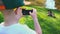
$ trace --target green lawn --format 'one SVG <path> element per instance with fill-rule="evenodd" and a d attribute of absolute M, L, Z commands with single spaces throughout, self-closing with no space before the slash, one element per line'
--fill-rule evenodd
<path fill-rule="evenodd" d="M 47 16 L 47 12 L 48 13 L 46 8 L 45 8 L 38 6 L 30 6 L 28 7 L 32 7 L 37 9 L 37 13 L 38 19 L 42 29 L 43 34 L 60 34 L 60 11 L 56 10 L 52 10 L 56 17 L 57 18 L 54 18 Z M 31 17 L 32 16 L 26 16 L 22 18 L 18 21 L 23 24 L 27 24 L 30 28 L 34 30 L 34 23 Z M 4 20 L 3 19 L 1 13 L 0 14 L 0 19 L 1 17 L 0 21 Z"/>
<path fill-rule="evenodd" d="M 60 12 L 57 10 L 52 10 L 56 17 L 56 18 L 51 17 L 47 16 L 47 12 L 48 13 L 46 8 L 44 8 L 37 6 L 29 6 L 37 9 L 37 13 L 38 19 L 42 29 L 43 33 L 44 34 L 60 34 Z M 24 23 L 28 25 L 30 28 L 34 29 L 34 23 L 31 17 L 32 16 L 26 16 L 22 18 L 19 22 L 23 23 L 24 25 Z"/>

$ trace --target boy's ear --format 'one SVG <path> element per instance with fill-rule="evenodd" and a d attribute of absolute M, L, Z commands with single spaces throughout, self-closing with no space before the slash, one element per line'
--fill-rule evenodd
<path fill-rule="evenodd" d="M 22 10 L 19 6 L 18 8 L 15 9 L 15 13 L 16 15 L 22 13 L 21 9 Z"/>
<path fill-rule="evenodd" d="M 16 15 L 17 15 L 17 9 L 14 10 Z"/>

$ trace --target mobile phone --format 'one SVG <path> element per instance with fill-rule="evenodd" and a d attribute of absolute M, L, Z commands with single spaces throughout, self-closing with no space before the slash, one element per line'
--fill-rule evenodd
<path fill-rule="evenodd" d="M 30 10 L 22 9 L 22 14 L 25 15 L 30 15 L 29 12 L 31 12 L 32 14 L 33 10 Z"/>

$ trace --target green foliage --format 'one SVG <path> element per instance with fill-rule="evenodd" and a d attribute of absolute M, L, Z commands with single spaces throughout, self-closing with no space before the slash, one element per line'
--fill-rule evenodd
<path fill-rule="evenodd" d="M 27 6 L 30 7 L 38 9 L 37 10 L 37 14 L 39 23 L 41 26 L 43 34 L 60 34 L 60 11 L 56 10 L 52 10 L 56 17 L 56 18 L 51 17 L 47 16 L 47 12 L 48 13 L 46 8 L 45 8 L 38 6 Z M 22 24 L 27 24 L 30 28 L 34 30 L 34 23 L 32 18 L 30 17 L 32 16 L 26 16 L 22 18 L 18 21 Z M 0 22 L 4 21 L 3 18 L 3 16 L 0 12 Z"/>
<path fill-rule="evenodd" d="M 60 10 L 60 0 L 55 0 L 55 6 L 58 7 L 56 8 Z"/>
<path fill-rule="evenodd" d="M 56 17 L 56 18 L 51 17 L 47 16 L 48 11 L 46 10 L 48 9 L 37 6 L 29 6 L 37 9 L 37 12 L 38 20 L 41 26 L 43 34 L 60 34 L 60 12 L 57 10 L 52 10 Z M 25 16 L 24 19 L 25 17 L 25 21 L 23 18 L 24 23 L 28 25 L 30 28 L 34 30 L 34 23 L 32 18 L 30 17 L 32 16 Z"/>
<path fill-rule="evenodd" d="M 4 21 L 3 16 L 3 15 L 0 11 L 0 23 Z"/>
<path fill-rule="evenodd" d="M 45 7 L 45 4 L 46 0 L 25 0 L 31 2 L 30 6 L 31 5 L 41 6 Z"/>

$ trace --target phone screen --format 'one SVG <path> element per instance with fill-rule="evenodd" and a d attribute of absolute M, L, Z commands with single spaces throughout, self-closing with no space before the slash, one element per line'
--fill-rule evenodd
<path fill-rule="evenodd" d="M 23 9 L 22 10 L 23 15 L 30 15 L 29 12 L 31 12 L 32 14 L 33 10 L 29 10 Z"/>

